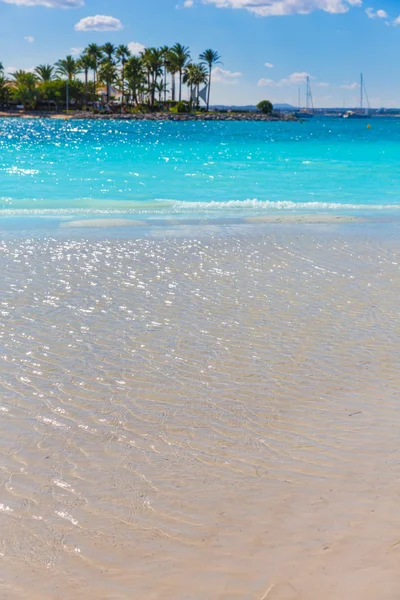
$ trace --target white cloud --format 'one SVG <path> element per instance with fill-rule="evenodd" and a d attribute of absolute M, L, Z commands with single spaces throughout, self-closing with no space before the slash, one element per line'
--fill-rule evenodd
<path fill-rule="evenodd" d="M 355 83 L 341 85 L 340 87 L 343 89 L 348 90 L 354 90 L 359 88 L 360 86 L 360 84 L 356 82 L 353 82 Z"/>
<path fill-rule="evenodd" d="M 33 43 L 35 40 L 36 39 L 32 36 L 25 36 L 24 39 L 29 43 Z"/>
<path fill-rule="evenodd" d="M 128 44 L 128 48 L 132 55 L 137 56 L 141 54 L 145 49 L 145 46 L 142 44 L 138 42 L 131 42 Z"/>
<path fill-rule="evenodd" d="M 330 84 L 326 82 L 320 82 L 316 84 L 317 87 L 321 87 L 325 88 L 330 86 Z"/>
<path fill-rule="evenodd" d="M 307 77 L 313 78 L 311 75 L 306 72 L 294 72 L 287 77 L 276 81 L 271 79 L 262 78 L 257 82 L 258 87 L 283 87 L 293 85 L 297 85 L 306 81 Z"/>
<path fill-rule="evenodd" d="M 276 16 L 282 16 L 294 14 L 308 14 L 314 11 L 319 10 L 334 14 L 346 13 L 352 7 L 356 6 L 358 7 L 362 5 L 362 0 L 202 0 L 203 3 L 214 4 L 220 8 L 246 9 L 248 11 L 263 17 Z"/>
<path fill-rule="evenodd" d="M 75 25 L 74 29 L 77 31 L 117 31 L 123 28 L 121 21 L 118 19 L 110 16 L 100 15 L 90 16 L 82 19 Z"/>
<path fill-rule="evenodd" d="M 80 55 L 84 50 L 84 48 L 82 47 L 72 47 L 71 50 L 72 55 L 75 56 Z"/>
<path fill-rule="evenodd" d="M 266 62 L 264 66 L 268 68 L 274 68 L 274 65 L 272 63 Z"/>
<path fill-rule="evenodd" d="M 367 8 L 365 11 L 368 17 L 372 19 L 379 18 L 388 18 L 388 14 L 383 10 L 381 9 L 376 11 L 375 12 L 373 8 Z"/>
<path fill-rule="evenodd" d="M 64 8 L 62 9 L 76 8 L 84 6 L 84 0 L 0 0 L 2 2 L 10 4 L 25 6 L 42 6 L 50 8 Z"/>
<path fill-rule="evenodd" d="M 8 74 L 12 74 L 16 72 L 17 70 L 17 68 L 12 66 L 9 66 L 5 68 L 5 73 Z"/>
<path fill-rule="evenodd" d="M 185 1 L 181 4 L 178 4 L 174 7 L 178 10 L 189 8 L 193 8 L 194 4 L 194 0 L 183 0 Z"/>
<path fill-rule="evenodd" d="M 400 16 L 398 17 L 393 21 L 393 25 L 396 26 L 400 25 Z"/>
<path fill-rule="evenodd" d="M 212 81 L 215 83 L 219 83 L 226 84 L 235 85 L 239 83 L 239 79 L 243 74 L 240 72 L 232 72 L 228 70 L 223 69 L 219 67 L 215 67 L 212 72 Z"/>
<path fill-rule="evenodd" d="M 257 82 L 257 86 L 260 87 L 276 87 L 276 83 L 274 80 L 265 78 L 262 78 Z"/>

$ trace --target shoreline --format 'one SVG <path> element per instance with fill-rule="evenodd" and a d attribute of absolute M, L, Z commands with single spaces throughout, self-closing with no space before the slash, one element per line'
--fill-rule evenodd
<path fill-rule="evenodd" d="M 40 111 L 13 112 L 9 111 L 0 111 L 0 118 L 11 118 L 34 119 L 43 118 L 57 120 L 100 120 L 159 121 L 238 121 L 295 122 L 300 120 L 292 115 L 266 115 L 259 113 L 202 113 L 198 114 L 182 113 L 155 113 L 101 114 L 95 114 L 91 112 L 83 111 L 78 111 L 69 114 Z"/>

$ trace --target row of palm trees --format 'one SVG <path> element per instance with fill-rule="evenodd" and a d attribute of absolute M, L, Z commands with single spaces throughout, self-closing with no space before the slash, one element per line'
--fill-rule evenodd
<path fill-rule="evenodd" d="M 212 73 L 213 67 L 221 62 L 221 57 L 217 51 L 209 49 L 200 54 L 197 62 L 193 61 L 188 47 L 178 43 L 171 47 L 146 48 L 138 55 L 132 55 L 127 45 L 115 46 L 109 42 L 102 46 L 91 43 L 77 59 L 70 55 L 58 61 L 54 65 L 46 64 L 39 65 L 33 72 L 18 71 L 13 74 L 11 82 L 5 78 L 4 72 L 0 63 L 0 104 L 5 87 L 11 87 L 14 96 L 22 103 L 34 99 L 38 86 L 47 84 L 61 78 L 70 84 L 81 81 L 78 75 L 83 75 L 84 95 L 84 104 L 97 99 L 100 84 L 106 87 L 107 104 L 111 101 L 113 86 L 121 93 L 122 103 L 146 104 L 153 108 L 157 102 L 182 102 L 183 85 L 188 86 L 190 107 L 198 106 L 200 101 L 200 93 L 209 110 Z M 201 93 L 202 86 L 206 89 Z"/>

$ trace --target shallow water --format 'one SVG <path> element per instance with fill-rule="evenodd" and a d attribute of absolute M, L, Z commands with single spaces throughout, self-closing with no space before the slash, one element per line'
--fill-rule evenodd
<path fill-rule="evenodd" d="M 71 231 L 27 236 L 9 232 L 0 243 L 0 387 L 0 476 L 1 562 L 0 597 L 8 599 L 167 600 L 298 600 L 386 600 L 398 598 L 400 537 L 399 463 L 399 324 L 400 258 L 397 229 L 362 225 L 262 226 L 228 231 L 201 227 L 144 237 L 128 232 Z"/>

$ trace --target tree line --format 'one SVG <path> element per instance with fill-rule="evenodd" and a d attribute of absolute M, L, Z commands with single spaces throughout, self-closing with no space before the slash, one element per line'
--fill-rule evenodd
<path fill-rule="evenodd" d="M 67 96 L 75 104 L 87 107 L 99 99 L 99 86 L 105 86 L 107 105 L 112 99 L 112 91 L 113 87 L 121 94 L 123 104 L 134 106 L 145 105 L 152 109 L 160 103 L 178 103 L 182 110 L 198 108 L 200 104 L 200 94 L 209 110 L 213 67 L 222 62 L 218 51 L 208 49 L 200 54 L 197 62 L 192 60 L 189 48 L 179 43 L 171 47 L 146 48 L 138 55 L 132 55 L 127 45 L 115 46 L 109 42 L 101 46 L 91 43 L 77 59 L 70 55 L 57 61 L 54 65 L 44 64 L 37 66 L 33 72 L 18 70 L 7 77 L 0 62 L 0 106 L 7 106 L 9 102 L 17 102 L 32 110 L 40 103 L 63 105 Z M 184 103 L 182 99 L 183 86 L 187 86 L 189 93 L 189 103 Z M 201 88 L 206 88 L 205 92 L 201 93 Z"/>

